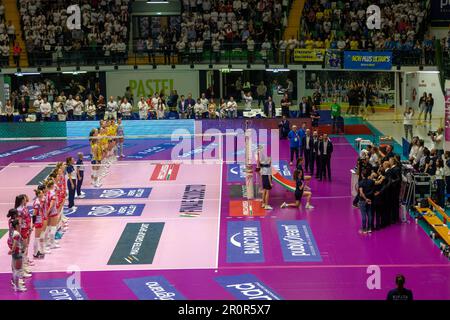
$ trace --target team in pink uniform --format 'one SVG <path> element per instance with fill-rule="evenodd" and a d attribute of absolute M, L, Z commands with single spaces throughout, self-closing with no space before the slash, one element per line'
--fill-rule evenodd
<path fill-rule="evenodd" d="M 28 205 L 29 199 L 27 195 L 23 194 L 16 197 L 14 209 L 9 210 L 8 215 L 9 234 L 8 241 L 9 253 L 12 258 L 12 276 L 11 283 L 15 291 L 19 292 L 23 292 L 27 290 L 24 279 L 32 276 L 29 267 L 35 264 L 28 257 L 28 250 L 34 229 L 34 238 L 33 257 L 36 259 L 43 259 L 45 255 L 51 253 L 51 249 L 59 248 L 60 246 L 56 238 L 61 236 L 67 229 L 68 218 L 64 216 L 63 209 L 67 193 L 65 181 L 65 167 L 63 163 L 58 163 L 55 169 L 49 176 L 35 191 L 35 197 L 30 211 Z"/>

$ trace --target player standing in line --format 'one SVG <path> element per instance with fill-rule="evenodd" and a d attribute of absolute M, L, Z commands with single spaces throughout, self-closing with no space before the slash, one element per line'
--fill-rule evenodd
<path fill-rule="evenodd" d="M 121 117 L 119 118 L 117 122 L 117 126 L 116 135 L 118 138 L 118 142 L 117 146 L 118 150 L 118 154 L 120 158 L 124 158 L 123 148 L 124 142 L 124 130 Z"/>
<path fill-rule="evenodd" d="M 44 203 L 44 194 L 42 190 L 38 188 L 34 191 L 36 196 L 33 205 L 33 212 L 35 232 L 34 253 L 33 257 L 36 259 L 42 259 L 45 257 L 44 242 L 44 237 L 43 237 L 45 229 L 44 228 L 44 218 L 45 214 Z"/>
<path fill-rule="evenodd" d="M 23 281 L 23 277 L 26 277 L 23 268 L 23 251 L 24 253 L 23 245 L 23 241 L 20 230 L 20 224 L 19 220 L 13 220 L 10 224 L 10 228 L 12 229 L 11 236 L 11 245 L 9 253 L 12 257 L 12 283 L 14 290 L 19 292 L 23 292 L 27 291 Z"/>
<path fill-rule="evenodd" d="M 50 249 L 55 249 L 60 247 L 58 243 L 57 243 L 55 239 L 59 217 L 57 206 L 57 197 L 55 189 L 55 184 L 53 180 L 50 180 L 47 185 L 48 191 L 48 214 L 49 220 L 48 245 Z"/>
<path fill-rule="evenodd" d="M 94 137 L 91 141 L 91 152 L 92 158 L 91 162 L 92 166 L 92 173 L 91 177 L 92 181 L 92 185 L 97 188 L 101 186 L 101 183 L 99 177 L 99 165 L 101 164 L 101 160 L 102 152 L 100 147 L 99 140 L 95 138 L 98 134 L 94 133 Z"/>
<path fill-rule="evenodd" d="M 61 239 L 63 233 L 67 232 L 68 224 L 68 218 L 64 214 L 64 210 L 63 210 L 66 197 L 65 178 L 65 167 L 64 163 L 58 163 L 57 167 L 55 170 L 56 178 L 54 179 L 56 187 L 56 205 L 58 216 L 57 231 L 55 235 L 55 241 Z"/>
<path fill-rule="evenodd" d="M 28 261 L 28 247 L 30 238 L 32 223 L 32 219 L 27 206 L 28 198 L 25 194 L 20 194 L 22 195 L 16 196 L 15 203 L 15 209 L 17 210 L 20 224 L 20 228 L 21 238 L 23 242 L 22 245 L 23 253 L 22 257 L 23 261 L 23 269 L 25 273 L 31 274 L 29 266 L 33 264 Z"/>

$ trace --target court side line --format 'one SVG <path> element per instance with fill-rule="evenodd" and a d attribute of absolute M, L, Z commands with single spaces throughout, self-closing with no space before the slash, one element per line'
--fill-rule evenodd
<path fill-rule="evenodd" d="M 218 224 L 217 239 L 216 258 L 216 269 L 218 269 L 219 265 L 219 261 L 220 241 L 220 234 L 221 220 L 222 206 L 222 202 L 223 174 L 223 165 L 221 166 L 220 183 L 220 195 L 219 200 L 218 217 Z"/>
<path fill-rule="evenodd" d="M 224 267 L 220 267 L 220 270 L 229 270 L 250 269 L 254 270 L 259 269 L 325 269 L 337 268 L 339 269 L 346 268 L 365 268 L 365 269 L 371 265 L 376 265 L 381 268 L 443 268 L 449 268 L 450 265 L 438 264 L 419 264 L 415 265 L 407 264 L 379 265 L 375 264 L 364 264 L 362 265 L 328 265 L 282 266 L 254 266 L 256 265 L 248 266 Z M 141 271 L 151 271 L 189 270 L 217 270 L 217 268 L 211 267 L 186 267 L 180 268 L 176 267 L 172 268 L 158 268 L 160 269 L 144 268 L 153 265 L 141 265 L 142 269 L 97 269 L 81 270 L 81 272 L 119 272 L 128 271 L 132 272 Z M 59 269 L 48 271 L 33 270 L 33 273 L 52 273 L 67 272 L 67 268 L 65 269 Z M 10 271 L 0 271 L 0 274 L 10 274 Z"/>

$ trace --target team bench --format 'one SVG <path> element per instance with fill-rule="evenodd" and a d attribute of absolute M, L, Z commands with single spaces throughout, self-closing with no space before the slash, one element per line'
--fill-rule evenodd
<path fill-rule="evenodd" d="M 423 218 L 433 230 L 430 233 L 430 237 L 434 238 L 438 237 L 441 241 L 440 246 L 441 251 L 450 259 L 450 235 L 449 228 L 446 221 L 449 221 L 449 218 L 445 211 L 432 200 L 428 197 L 428 203 L 430 207 L 426 208 L 422 208 L 418 206 L 414 207 L 419 215 L 415 218 Z M 435 211 L 439 212 L 443 218 L 443 222 L 435 212 Z"/>

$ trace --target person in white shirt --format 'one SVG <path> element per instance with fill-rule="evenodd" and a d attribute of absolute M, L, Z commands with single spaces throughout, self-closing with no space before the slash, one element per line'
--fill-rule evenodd
<path fill-rule="evenodd" d="M 246 42 L 247 44 L 248 57 L 248 61 L 249 63 L 253 63 L 254 62 L 254 58 L 255 42 L 252 37 L 249 37 Z"/>
<path fill-rule="evenodd" d="M 443 133 L 444 131 L 442 127 L 440 127 L 439 129 L 438 127 L 436 134 L 432 134 L 431 137 L 434 147 L 435 150 L 436 148 L 437 156 L 441 158 L 444 153 L 444 146 L 443 148 L 444 142 L 444 138 Z"/>
<path fill-rule="evenodd" d="M 138 103 L 138 107 L 140 120 L 147 120 L 148 118 L 148 105 L 143 96 L 141 96 L 140 100 Z"/>
<path fill-rule="evenodd" d="M 204 105 L 202 104 L 201 99 L 197 99 L 197 101 L 195 105 L 194 104 L 194 109 L 195 119 L 201 119 L 205 109 L 204 110 Z"/>
<path fill-rule="evenodd" d="M 74 119 L 73 116 L 74 115 L 73 110 L 74 102 L 75 102 L 72 96 L 73 95 L 69 95 L 69 96 L 65 103 L 65 109 L 67 112 L 67 119 L 71 121 L 72 120 Z"/>
<path fill-rule="evenodd" d="M 53 113 L 54 111 L 57 115 L 59 121 L 65 121 L 66 119 L 66 112 L 65 112 L 63 100 L 61 96 L 58 96 L 54 103 L 53 104 Z"/>
<path fill-rule="evenodd" d="M 73 110 L 74 120 L 78 121 L 82 120 L 82 118 L 84 110 L 84 106 L 82 101 L 80 101 L 80 96 L 77 95 L 74 102 L 73 106 Z"/>
<path fill-rule="evenodd" d="M 44 98 L 42 103 L 40 105 L 40 109 L 41 117 L 43 121 L 49 121 L 51 120 L 51 116 L 52 110 L 50 103 L 47 100 L 47 98 Z"/>
<path fill-rule="evenodd" d="M 164 119 L 165 117 L 166 105 L 163 99 L 159 98 L 158 99 L 156 106 L 157 118 L 160 119 Z"/>
<path fill-rule="evenodd" d="M 123 101 L 120 106 L 120 111 L 121 115 L 124 120 L 130 120 L 132 115 L 131 116 L 132 111 L 132 107 L 130 103 L 128 102 L 127 98 L 124 98 Z"/>
<path fill-rule="evenodd" d="M 250 91 L 246 93 L 245 94 L 242 90 L 242 97 L 244 101 L 244 111 L 250 111 L 252 110 L 252 106 L 253 98 Z"/>
<path fill-rule="evenodd" d="M 227 104 L 227 106 L 226 113 L 228 118 L 237 118 L 237 107 L 238 107 L 236 102 L 232 96 L 231 96 Z"/>
<path fill-rule="evenodd" d="M 106 110 L 104 118 L 106 120 L 114 119 L 115 121 L 117 118 L 117 112 L 119 108 L 117 101 L 116 101 L 114 96 L 110 96 L 110 98 L 107 104 Z"/>
<path fill-rule="evenodd" d="M 95 121 L 96 119 L 96 107 L 93 101 L 91 100 L 89 100 L 87 106 L 86 104 L 86 108 L 87 120 L 90 120 Z"/>
<path fill-rule="evenodd" d="M 414 111 L 413 108 L 409 107 L 404 113 L 404 121 L 403 121 L 405 133 L 405 139 L 408 140 L 408 133 L 410 136 L 412 140 L 413 137 L 413 125 L 412 120 L 414 115 Z"/>
<path fill-rule="evenodd" d="M 33 107 L 35 111 L 35 112 L 39 112 L 40 111 L 40 107 L 43 102 L 42 98 L 39 94 L 37 98 L 33 103 Z"/>

